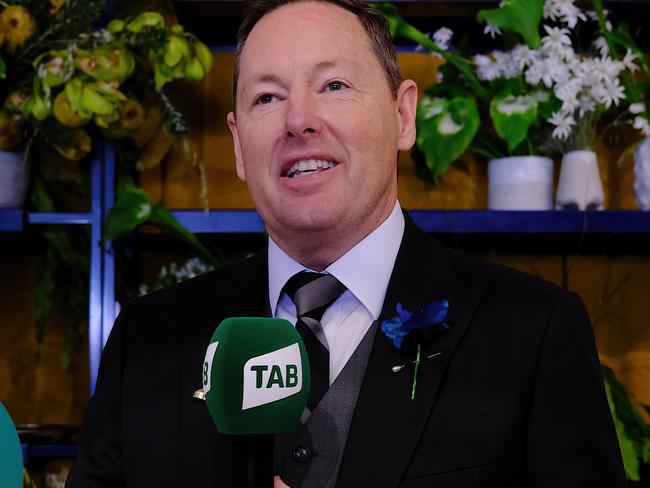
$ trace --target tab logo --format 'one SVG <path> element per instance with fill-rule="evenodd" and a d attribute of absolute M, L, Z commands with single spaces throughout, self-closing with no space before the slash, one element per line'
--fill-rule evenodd
<path fill-rule="evenodd" d="M 242 411 L 277 401 L 291 396 L 301 391 L 302 387 L 302 366 L 299 347 L 296 343 L 281 349 L 259 356 L 252 358 L 245 363 L 243 373 L 244 377 L 243 386 Z"/>

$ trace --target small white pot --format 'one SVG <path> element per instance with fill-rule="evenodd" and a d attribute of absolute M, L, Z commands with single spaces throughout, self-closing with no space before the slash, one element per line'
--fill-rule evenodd
<path fill-rule="evenodd" d="M 589 210 L 602 210 L 604 199 L 596 152 L 589 150 L 570 151 L 563 156 L 556 198 L 556 209 Z"/>
<path fill-rule="evenodd" d="M 0 208 L 21 208 L 23 205 L 28 179 L 28 166 L 24 160 L 24 151 L 8 151 L 0 150 Z"/>
<path fill-rule="evenodd" d="M 551 159 L 539 156 L 514 156 L 490 160 L 488 164 L 488 208 L 492 210 L 549 210 L 553 208 L 553 163 Z"/>
<path fill-rule="evenodd" d="M 634 170 L 635 178 L 633 188 L 637 205 L 642 210 L 650 210 L 650 137 L 644 139 L 634 153 Z"/>

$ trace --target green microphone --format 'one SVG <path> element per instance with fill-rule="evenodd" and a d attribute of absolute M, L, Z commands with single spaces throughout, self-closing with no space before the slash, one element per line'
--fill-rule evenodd
<path fill-rule="evenodd" d="M 23 463 L 21 447 L 17 433 L 13 422 L 9 414 L 0 401 L 0 486 L 4 488 L 22 488 L 23 482 Z"/>
<path fill-rule="evenodd" d="M 306 349 L 298 333 L 290 322 L 282 319 L 251 317 L 226 318 L 216 329 L 207 350 L 203 367 L 203 391 L 210 414 L 219 431 L 225 434 L 270 434 L 291 432 L 295 429 L 304 410 L 309 395 L 310 383 L 310 371 Z"/>
<path fill-rule="evenodd" d="M 310 387 L 310 372 L 307 352 L 298 333 L 290 322 L 282 319 L 251 317 L 238 317 L 223 320 L 214 333 L 206 352 L 202 373 L 203 393 L 210 414 L 218 430 L 223 434 L 231 435 L 234 462 L 231 468 L 238 487 L 247 488 L 273 487 L 273 438 L 271 434 L 292 432 L 298 424 L 306 406 Z"/>

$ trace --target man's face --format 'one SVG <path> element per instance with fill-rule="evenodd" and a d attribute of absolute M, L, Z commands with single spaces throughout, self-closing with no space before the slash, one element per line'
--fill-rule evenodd
<path fill-rule="evenodd" d="M 391 211 L 396 199 L 396 158 L 398 149 L 409 149 L 415 140 L 414 111 L 418 91 L 412 81 L 402 83 L 396 101 L 392 96 L 385 73 L 360 22 L 352 13 L 331 4 L 306 1 L 283 6 L 264 16 L 251 31 L 241 55 L 237 97 L 237 113 L 228 115 L 228 122 L 233 135 L 238 175 L 248 186 L 255 204 L 266 224 L 269 234 L 281 245 L 299 236 L 328 235 L 343 238 L 359 234 L 359 240 L 381 223 Z"/>

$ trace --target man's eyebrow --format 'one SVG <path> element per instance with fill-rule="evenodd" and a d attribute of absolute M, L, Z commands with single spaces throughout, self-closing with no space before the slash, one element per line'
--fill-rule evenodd
<path fill-rule="evenodd" d="M 310 73 L 314 73 L 338 66 L 348 66 L 355 69 L 359 69 L 360 65 L 354 61 L 345 59 L 346 60 L 325 60 L 317 63 L 309 69 Z M 250 83 L 283 83 L 280 77 L 271 73 L 260 73 L 252 76 L 248 81 Z"/>
<path fill-rule="evenodd" d="M 260 74 L 254 75 L 249 81 L 249 82 L 256 83 L 263 83 L 267 82 L 272 83 L 280 83 L 280 78 L 277 76 L 273 74 L 269 73 L 262 73 Z"/>
<path fill-rule="evenodd" d="M 316 72 L 339 66 L 345 66 L 350 67 L 355 69 L 359 69 L 360 65 L 352 59 L 337 59 L 333 60 L 325 60 L 318 63 L 313 66 L 310 71 L 312 72 Z"/>

